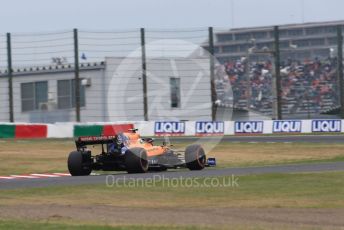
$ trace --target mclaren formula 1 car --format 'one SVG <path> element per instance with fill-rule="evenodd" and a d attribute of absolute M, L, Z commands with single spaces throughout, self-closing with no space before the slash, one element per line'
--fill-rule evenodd
<path fill-rule="evenodd" d="M 112 136 L 103 136 L 79 137 L 75 142 L 77 150 L 70 153 L 68 159 L 68 167 L 69 171 L 72 176 L 82 176 L 89 175 L 93 170 L 116 171 L 126 171 L 129 173 L 144 173 L 149 170 L 154 171 L 164 171 L 168 169 L 185 167 L 191 170 L 201 170 L 208 166 L 215 166 L 216 162 L 215 158 L 211 158 L 207 159 L 204 149 L 199 145 L 191 145 L 186 147 L 185 151 L 179 151 L 171 149 L 166 143 L 159 145 L 154 145 L 154 140 L 151 138 L 143 138 L 137 133 L 137 129 L 130 129 L 128 133 L 122 133 Z M 87 147 L 91 145 L 101 145 L 101 152 L 97 155 L 93 155 L 91 150 Z"/>

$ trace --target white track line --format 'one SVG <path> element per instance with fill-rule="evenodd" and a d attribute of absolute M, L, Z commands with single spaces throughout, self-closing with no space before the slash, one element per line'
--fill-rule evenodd
<path fill-rule="evenodd" d="M 0 179 L 10 179 L 8 180 L 12 179 L 16 179 L 13 177 L 11 177 L 1 176 Z"/>
<path fill-rule="evenodd" d="M 30 174 L 30 176 L 45 177 L 51 178 L 54 177 L 61 177 L 59 175 L 45 174 Z"/>
<path fill-rule="evenodd" d="M 72 176 L 68 173 L 52 173 L 52 174 L 60 176 Z"/>
<path fill-rule="evenodd" d="M 48 174 L 32 173 L 34 174 L 22 175 L 16 175 L 4 176 L 0 176 L 0 180 L 4 180 L 21 179 L 32 179 L 49 178 L 55 178 L 67 176 L 72 176 L 68 173 L 46 173 Z"/>
<path fill-rule="evenodd" d="M 40 178 L 36 176 L 24 175 L 11 175 L 11 177 L 16 178 L 22 178 L 31 179 L 35 179 Z"/>

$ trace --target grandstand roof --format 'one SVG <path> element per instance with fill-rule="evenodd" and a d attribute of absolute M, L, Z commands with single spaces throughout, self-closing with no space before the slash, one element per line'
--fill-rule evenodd
<path fill-rule="evenodd" d="M 288 24 L 280 25 L 279 28 L 282 29 L 290 29 L 305 28 L 310 27 L 325 26 L 329 26 L 344 25 L 344 20 L 338 20 L 336 21 L 314 22 L 303 23 L 295 24 Z M 217 34 L 236 33 L 256 31 L 262 31 L 271 30 L 273 26 L 272 24 L 271 26 L 251 27 L 234 28 L 229 30 L 230 31 L 225 31 L 217 32 Z"/>

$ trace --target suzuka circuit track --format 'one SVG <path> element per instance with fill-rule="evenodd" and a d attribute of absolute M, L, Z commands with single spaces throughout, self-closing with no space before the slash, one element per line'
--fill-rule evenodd
<path fill-rule="evenodd" d="M 123 172 L 114 174 L 111 175 L 111 180 L 116 179 L 117 182 L 124 181 L 130 179 L 153 179 L 157 177 L 167 179 L 178 178 L 201 177 L 229 176 L 234 175 L 239 176 L 244 175 L 270 173 L 285 173 L 308 172 L 335 171 L 344 171 L 344 162 L 334 162 L 332 163 L 313 163 L 303 164 L 281 165 L 264 166 L 254 167 L 226 168 L 210 168 L 200 171 L 189 171 L 185 169 L 177 170 L 172 170 L 165 172 L 158 172 L 142 174 L 128 174 Z M 35 176 L 23 178 L 20 177 L 8 179 L 0 179 L 0 189 L 32 188 L 37 187 L 62 186 L 92 184 L 103 184 L 105 185 L 108 175 L 96 175 L 77 177 L 66 176 L 51 176 L 35 177 Z M 243 142 L 254 143 L 263 142 L 268 143 L 279 142 L 290 143 L 294 142 L 325 143 L 339 143 L 344 142 L 344 136 L 338 135 L 316 136 L 307 136 L 303 136 L 235 136 L 223 137 L 222 141 L 227 142 Z M 192 138 L 184 137 L 177 137 L 172 139 L 175 141 L 192 141 Z"/>

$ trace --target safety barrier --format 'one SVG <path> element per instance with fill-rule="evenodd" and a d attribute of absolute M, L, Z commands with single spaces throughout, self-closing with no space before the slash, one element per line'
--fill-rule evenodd
<path fill-rule="evenodd" d="M 329 120 L 320 119 L 318 120 L 288 120 L 240 121 L 158 121 L 123 122 L 105 123 L 62 123 L 48 124 L 14 123 L 0 123 L 0 138 L 69 138 L 83 136 L 113 135 L 120 132 L 124 132 L 131 128 L 138 128 L 142 136 L 197 136 L 242 135 L 279 134 L 292 134 L 315 133 L 339 133 L 344 132 L 344 120 L 337 119 Z"/>

